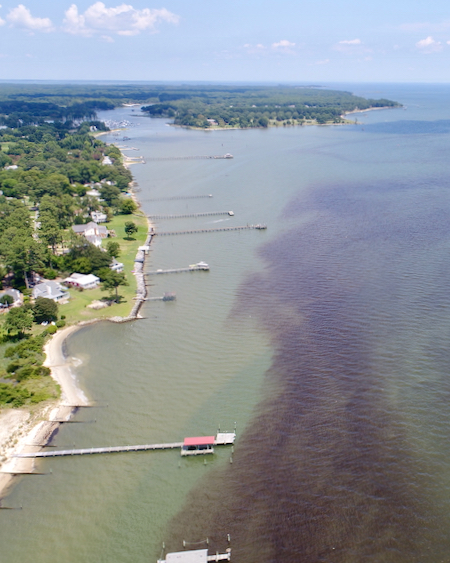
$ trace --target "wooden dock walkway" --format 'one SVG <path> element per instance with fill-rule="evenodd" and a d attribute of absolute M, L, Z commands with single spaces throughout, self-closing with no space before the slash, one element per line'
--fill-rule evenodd
<path fill-rule="evenodd" d="M 191 266 L 186 268 L 170 269 L 162 270 L 164 269 L 159 269 L 155 271 L 146 272 L 145 276 L 146 275 L 172 274 L 177 273 L 195 272 L 198 271 L 209 271 L 209 266 L 195 266 L 191 267 Z"/>
<path fill-rule="evenodd" d="M 208 159 L 233 159 L 233 156 L 230 154 L 226 154 L 224 155 L 195 155 L 191 156 L 165 157 L 152 157 L 146 159 L 149 161 L 164 161 L 185 160 Z"/>
<path fill-rule="evenodd" d="M 116 446 L 108 447 L 90 448 L 66 450 L 57 450 L 42 452 L 29 452 L 15 455 L 15 457 L 24 458 L 51 457 L 82 455 L 105 454 L 110 453 L 133 452 L 141 451 L 162 450 L 180 448 L 183 446 L 183 442 L 175 442 L 177 443 L 153 444 L 129 446 Z"/>
<path fill-rule="evenodd" d="M 163 450 L 182 448 L 185 444 L 186 440 L 202 440 L 202 438 L 186 438 L 184 442 L 154 444 L 119 446 L 86 448 L 66 450 L 59 450 L 32 452 L 28 452 L 17 454 L 13 457 L 22 458 L 60 457 L 66 456 L 104 454 L 115 453 Z M 234 444 L 236 436 L 236 432 L 219 432 L 214 440 L 212 436 L 214 446 L 225 446 Z M 208 453 L 208 450 L 201 450 L 195 453 Z"/>
<path fill-rule="evenodd" d="M 226 227 L 203 229 L 190 230 L 178 231 L 161 231 L 155 232 L 155 235 L 162 236 L 177 235 L 192 234 L 209 233 L 229 231 L 247 230 L 251 229 L 262 230 L 268 229 L 266 225 L 259 224 L 255 225 L 251 225 L 231 227 Z"/>
<path fill-rule="evenodd" d="M 234 212 L 230 211 L 219 211 L 215 212 L 202 212 L 186 214 L 160 214 L 150 215 L 146 216 L 150 219 L 157 220 L 175 219 L 186 218 L 201 217 L 216 216 L 225 215 L 234 216 Z"/>

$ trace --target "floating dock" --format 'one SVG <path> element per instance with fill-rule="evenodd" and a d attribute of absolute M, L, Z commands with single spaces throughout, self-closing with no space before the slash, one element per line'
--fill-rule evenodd
<path fill-rule="evenodd" d="M 196 438 L 187 438 L 182 442 L 125 446 L 118 446 L 64 450 L 56 450 L 44 452 L 28 452 L 14 455 L 14 457 L 21 458 L 61 457 L 62 456 L 85 455 L 102 454 L 132 452 L 145 451 L 163 450 L 180 448 L 182 452 L 189 448 L 187 451 L 192 453 L 182 453 L 182 455 L 195 455 L 199 453 L 212 453 L 211 448 L 202 450 L 205 438 L 210 446 L 210 437 L 198 437 Z M 213 445 L 218 446 L 233 445 L 236 437 L 235 431 L 231 433 L 218 433 L 215 439 L 213 437 Z M 188 442 L 186 446 L 186 439 Z"/>
<path fill-rule="evenodd" d="M 251 225 L 231 227 L 212 228 L 206 229 L 187 230 L 181 231 L 159 231 L 154 233 L 155 235 L 162 236 L 178 235 L 193 234 L 208 233 L 230 231 L 247 230 L 251 229 L 262 230 L 266 230 L 267 226 L 263 224 L 257 224 L 255 225 Z"/>

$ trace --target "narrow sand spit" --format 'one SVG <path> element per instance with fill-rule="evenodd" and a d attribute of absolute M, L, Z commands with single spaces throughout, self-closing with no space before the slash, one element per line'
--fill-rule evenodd
<path fill-rule="evenodd" d="M 71 370 L 71 360 L 64 356 L 63 346 L 67 337 L 81 327 L 72 326 L 60 331 L 58 331 L 44 347 L 47 357 L 44 365 L 50 368 L 52 377 L 57 381 L 61 388 L 61 401 L 55 406 L 45 406 L 33 416 L 22 410 L 7 410 L 0 414 L 0 475 L 0 498 L 4 496 L 15 474 L 33 471 L 35 463 L 33 458 L 14 458 L 15 454 L 40 450 L 50 439 L 59 426 L 57 421 L 69 419 L 75 407 L 88 404 L 87 399 L 78 387 Z"/>

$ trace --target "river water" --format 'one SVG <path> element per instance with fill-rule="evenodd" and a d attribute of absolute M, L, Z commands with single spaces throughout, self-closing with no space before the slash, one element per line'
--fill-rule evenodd
<path fill-rule="evenodd" d="M 99 407 L 78 412 L 75 419 L 86 424 L 66 424 L 52 442 L 62 448 L 181 441 L 184 436 L 211 434 L 237 426 L 238 440 L 234 453 L 226 447 L 206 459 L 181 459 L 177 451 L 56 459 L 39 462 L 39 470 L 51 474 L 22 479 L 3 504 L 24 509 L 0 512 L 0 540 L 2 560 L 15 563 L 98 562 L 155 562 L 164 541 L 168 549 L 179 550 L 183 540 L 197 543 L 209 536 L 211 550 L 225 550 L 229 533 L 234 561 L 246 562 L 423 562 L 450 561 L 449 381 L 450 291 L 449 261 L 450 187 L 448 164 L 450 149 L 450 86 L 349 85 L 344 88 L 366 97 L 387 97 L 405 104 L 405 108 L 357 114 L 357 125 L 260 130 L 196 132 L 168 126 L 165 120 L 146 118 L 138 110 L 118 109 L 101 117 L 130 120 L 129 142 L 109 134 L 104 140 L 139 148 L 129 156 L 145 155 L 148 163 L 132 167 L 145 213 L 185 213 L 234 210 L 235 215 L 157 221 L 157 230 L 173 230 L 266 223 L 269 229 L 155 238 L 146 269 L 183 267 L 204 259 L 211 271 L 151 277 L 150 296 L 176 291 L 176 302 L 148 302 L 143 309 L 144 320 L 122 325 L 103 323 L 82 330 L 68 339 L 67 353 L 81 362 L 75 372 L 81 387 Z M 224 154 L 233 153 L 233 160 L 150 160 L 160 157 Z M 213 198 L 160 200 L 165 197 L 208 195 Z"/>

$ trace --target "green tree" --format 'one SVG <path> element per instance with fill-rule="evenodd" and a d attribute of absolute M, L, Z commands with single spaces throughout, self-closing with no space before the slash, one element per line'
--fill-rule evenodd
<path fill-rule="evenodd" d="M 125 222 L 125 224 L 124 229 L 128 239 L 130 239 L 132 235 L 138 231 L 138 228 L 135 223 L 130 221 L 131 222 Z"/>
<path fill-rule="evenodd" d="M 102 284 L 102 289 L 106 291 L 110 291 L 115 290 L 115 301 L 118 302 L 118 286 L 127 286 L 129 285 L 126 279 L 125 274 L 117 272 L 111 270 L 104 278 Z"/>
<path fill-rule="evenodd" d="M 46 298 L 42 297 L 38 297 L 35 302 L 32 308 L 34 319 L 36 323 L 49 322 L 56 321 L 58 316 L 58 304 L 51 299 Z"/>
<path fill-rule="evenodd" d="M 120 244 L 116 241 L 109 240 L 107 243 L 106 248 L 107 252 L 110 257 L 114 257 L 117 258 L 120 254 Z"/>
<path fill-rule="evenodd" d="M 31 310 L 27 308 L 22 306 L 13 308 L 7 313 L 4 325 L 5 330 L 7 331 L 8 335 L 13 336 L 17 335 L 22 336 L 33 327 L 33 314 Z"/>
<path fill-rule="evenodd" d="M 137 205 L 135 203 L 132 199 L 122 199 L 120 202 L 120 210 L 122 214 L 131 214 L 137 209 Z"/>
<path fill-rule="evenodd" d="M 13 304 L 14 300 L 12 296 L 8 294 L 4 294 L 4 295 L 0 297 L 0 304 L 5 305 L 9 308 L 12 304 Z"/>

